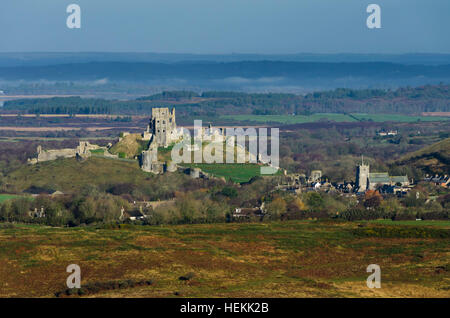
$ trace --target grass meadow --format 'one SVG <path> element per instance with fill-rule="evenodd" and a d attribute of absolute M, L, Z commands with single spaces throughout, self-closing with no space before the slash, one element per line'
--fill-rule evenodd
<path fill-rule="evenodd" d="M 227 180 L 231 180 L 234 182 L 239 183 L 248 182 L 252 178 L 256 176 L 261 176 L 261 165 L 253 164 L 244 164 L 233 163 L 229 164 L 187 164 L 183 166 L 190 167 L 195 167 L 199 168 L 204 172 L 217 177 L 223 177 Z"/>
<path fill-rule="evenodd" d="M 20 196 L 8 194 L 0 194 L 0 203 L 1 203 L 7 200 L 13 199 L 18 197 Z"/>
<path fill-rule="evenodd" d="M 77 263 L 81 268 L 82 285 L 106 284 L 106 282 L 128 280 L 133 281 L 152 280 L 152 285 L 98 291 L 88 296 L 97 297 L 450 297 L 449 223 L 421 223 L 393 225 L 381 222 L 367 223 L 304 220 L 280 222 L 155 226 L 122 225 L 97 227 L 60 228 L 15 224 L 0 225 L 0 297 L 55 297 L 56 292 L 66 289 L 66 266 Z M 369 264 L 378 264 L 381 268 L 382 289 L 370 289 L 365 285 L 368 274 L 365 270 Z M 180 280 L 180 276 L 188 276 L 190 280 Z"/>

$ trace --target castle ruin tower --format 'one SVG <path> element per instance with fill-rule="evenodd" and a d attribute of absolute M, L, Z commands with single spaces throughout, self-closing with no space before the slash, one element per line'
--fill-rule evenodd
<path fill-rule="evenodd" d="M 153 108 L 151 121 L 149 125 L 149 129 L 151 129 L 154 137 L 154 142 L 159 146 L 167 148 L 170 144 L 177 139 L 176 133 L 175 110 L 174 108 L 171 112 L 168 108 Z"/>
<path fill-rule="evenodd" d="M 142 134 L 142 140 L 149 140 L 148 149 L 143 151 L 140 156 L 140 161 L 141 169 L 147 172 L 158 173 L 164 173 L 166 167 L 170 169 L 170 171 L 176 171 L 176 165 L 172 165 L 170 166 L 164 163 L 158 161 L 157 151 L 159 147 L 167 148 L 173 143 L 179 140 L 180 137 L 177 130 L 175 118 L 175 107 L 171 110 L 168 108 L 152 108 L 152 116 L 146 129 Z"/>

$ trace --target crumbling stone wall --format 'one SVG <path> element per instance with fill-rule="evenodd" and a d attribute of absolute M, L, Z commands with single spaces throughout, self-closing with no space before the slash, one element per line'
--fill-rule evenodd
<path fill-rule="evenodd" d="M 86 141 L 80 141 L 79 145 L 75 149 L 69 148 L 62 149 L 44 150 L 43 151 L 42 146 L 39 145 L 37 148 L 37 157 L 28 159 L 29 164 L 35 164 L 39 162 L 51 161 L 62 158 L 70 158 L 77 157 L 83 159 L 90 157 L 91 153 L 90 150 L 95 150 L 101 148 L 97 145 L 93 145 Z"/>
<path fill-rule="evenodd" d="M 153 173 L 157 174 L 164 173 L 164 163 L 158 162 L 157 154 L 158 153 L 153 150 L 155 149 L 148 149 L 150 150 L 143 151 L 141 155 L 141 169 L 144 171 Z"/>

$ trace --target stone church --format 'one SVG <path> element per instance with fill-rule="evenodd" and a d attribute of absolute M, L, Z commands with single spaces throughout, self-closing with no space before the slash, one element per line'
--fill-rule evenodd
<path fill-rule="evenodd" d="M 407 176 L 389 176 L 388 172 L 374 173 L 370 173 L 370 167 L 368 164 L 364 164 L 364 161 L 362 160 L 361 164 L 357 166 L 356 173 L 356 192 L 361 193 L 367 190 L 375 190 L 379 186 L 387 185 L 390 186 L 396 186 L 398 183 L 402 186 L 409 186 L 409 181 Z"/>

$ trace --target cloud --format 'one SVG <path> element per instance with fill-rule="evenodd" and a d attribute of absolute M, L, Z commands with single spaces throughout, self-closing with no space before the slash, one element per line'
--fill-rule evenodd
<path fill-rule="evenodd" d="M 254 79 L 253 78 L 235 77 L 228 77 L 217 81 L 223 82 L 229 84 L 270 84 L 279 83 L 285 80 L 285 78 L 283 77 L 262 77 Z"/>
<path fill-rule="evenodd" d="M 102 78 L 104 79 L 100 79 L 93 82 L 93 85 L 104 85 L 108 83 L 109 82 L 108 78 Z"/>

